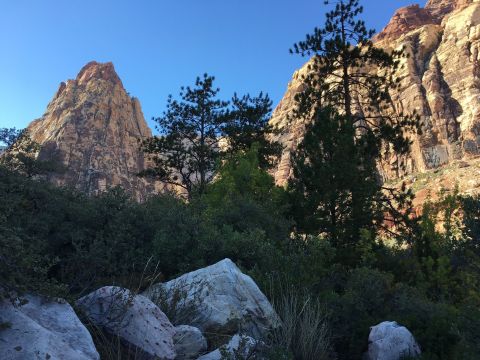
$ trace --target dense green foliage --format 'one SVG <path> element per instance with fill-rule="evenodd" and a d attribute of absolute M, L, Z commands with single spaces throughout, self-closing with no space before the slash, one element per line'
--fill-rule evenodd
<path fill-rule="evenodd" d="M 346 263 L 353 264 L 358 261 L 358 243 L 364 233 L 375 234 L 383 220 L 384 207 L 379 206 L 383 197 L 377 180 L 374 162 L 370 161 L 363 156 L 363 147 L 354 142 L 355 129 L 345 116 L 338 115 L 328 107 L 317 114 L 318 118 L 308 126 L 304 137 L 293 157 L 293 177 L 289 182 L 292 206 L 291 212 L 296 224 L 296 230 L 301 233 L 312 234 L 325 234 L 335 246 L 340 260 Z"/>
<path fill-rule="evenodd" d="M 217 181 L 210 185 L 205 194 L 188 203 L 168 195 L 155 196 L 142 205 L 132 201 L 119 189 L 114 189 L 98 197 L 89 198 L 72 190 L 59 188 L 12 172 L 4 168 L 0 170 L 0 254 L 2 297 L 9 291 L 29 291 L 75 297 L 102 285 L 145 286 L 155 271 L 168 278 L 229 257 L 249 273 L 272 299 L 280 297 L 285 284 L 320 301 L 327 312 L 333 346 L 339 359 L 360 359 L 362 352 L 366 350 L 369 327 L 384 320 L 395 320 L 409 328 L 417 338 L 427 359 L 471 359 L 480 351 L 476 336 L 480 326 L 480 252 L 476 239 L 478 235 L 480 198 L 449 197 L 435 205 L 428 205 L 414 232 L 411 247 L 384 245 L 379 239 L 360 241 L 356 264 L 347 266 L 337 261 L 339 248 L 329 237 L 297 236 L 290 233 L 293 223 L 287 219 L 289 198 L 283 189 L 274 186 L 272 177 L 259 168 L 255 149 L 223 165 Z M 450 221 L 444 221 L 446 231 L 430 226 L 446 213 L 450 214 Z M 459 206 L 465 215 L 457 217 Z M 361 238 L 369 238 L 372 234 L 361 234 Z"/>
<path fill-rule="evenodd" d="M 370 39 L 375 31 L 367 29 L 361 17 L 363 10 L 358 0 L 334 1 L 333 9 L 326 13 L 325 26 L 317 28 L 302 41 L 296 44 L 291 52 L 311 57 L 306 74 L 301 75 L 305 88 L 295 96 L 296 106 L 291 116 L 294 121 L 304 120 L 307 124 L 305 134 L 293 157 L 294 176 L 289 185 L 295 206 L 293 212 L 299 231 L 308 234 L 325 234 L 343 251 L 337 255 L 346 263 L 353 264 L 358 257 L 356 251 L 362 233 L 377 234 L 384 225 L 386 216 L 398 226 L 408 221 L 410 194 L 399 189 L 387 189 L 379 182 L 376 166 L 378 162 L 387 159 L 393 151 L 397 160 L 409 151 L 410 141 L 406 134 L 418 125 L 415 116 L 406 116 L 397 110 L 389 94 L 400 85 L 394 74 L 400 65 L 401 51 L 387 52 L 374 46 Z"/>
<path fill-rule="evenodd" d="M 295 44 L 290 51 L 311 58 L 308 72 L 302 79 L 306 86 L 305 90 L 297 96 L 298 108 L 294 115 L 297 118 L 309 118 L 312 114 L 315 119 L 325 106 L 332 106 L 348 120 L 357 131 L 355 136 L 368 144 L 368 151 L 365 155 L 377 158 L 393 150 L 398 155 L 409 152 L 409 141 L 405 136 L 405 131 L 416 125 L 416 117 L 406 116 L 396 109 L 389 92 L 399 86 L 399 80 L 395 78 L 395 72 L 400 66 L 399 58 L 403 56 L 403 51 L 388 51 L 375 47 L 371 39 L 375 31 L 367 29 L 361 16 L 363 9 L 358 0 L 326 1 L 326 4 L 334 3 L 332 10 L 326 13 L 326 20 L 323 27 L 314 29 L 313 33 L 307 35 L 305 40 Z M 356 110 L 359 105 L 363 111 Z"/>

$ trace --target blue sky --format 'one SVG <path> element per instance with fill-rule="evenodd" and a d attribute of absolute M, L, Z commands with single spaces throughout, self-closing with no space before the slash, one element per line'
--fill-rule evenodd
<path fill-rule="evenodd" d="M 25 127 L 32 120 L 41 116 L 61 81 L 75 77 L 82 66 L 92 60 L 103 62 L 112 61 L 128 92 L 140 99 L 146 119 L 152 127 L 151 117 L 160 115 L 164 109 L 168 94 L 177 95 L 180 86 L 192 84 L 196 76 L 206 72 L 216 76 L 221 97 L 228 98 L 235 92 L 255 94 L 262 90 L 270 94 L 275 106 L 281 98 L 294 71 L 306 60 L 288 53 L 288 49 L 316 26 L 322 25 L 325 8 L 322 0 L 47 0 L 0 0 L 0 127 Z M 405 0 L 363 0 L 367 24 L 378 31 L 385 26 L 396 8 L 413 3 L 424 5 L 425 1 Z"/>

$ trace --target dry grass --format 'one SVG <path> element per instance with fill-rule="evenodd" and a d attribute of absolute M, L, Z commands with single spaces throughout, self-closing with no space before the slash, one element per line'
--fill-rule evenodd
<path fill-rule="evenodd" d="M 271 336 L 271 342 L 273 347 L 283 349 L 285 354 L 291 354 L 295 360 L 326 360 L 335 358 L 332 351 L 331 335 L 328 324 L 328 320 L 324 306 L 317 300 L 308 295 L 300 293 L 289 287 L 277 298 L 272 303 L 282 322 L 281 326 L 273 330 Z"/>

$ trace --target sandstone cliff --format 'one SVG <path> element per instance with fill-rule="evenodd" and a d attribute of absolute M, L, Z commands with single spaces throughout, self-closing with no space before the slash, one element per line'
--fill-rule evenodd
<path fill-rule="evenodd" d="M 161 189 L 161 184 L 149 182 L 135 175 L 146 167 L 143 153 L 139 149 L 139 140 L 152 136 L 146 123 L 138 99 L 130 97 L 125 90 L 121 81 L 116 73 L 112 63 L 89 62 L 79 73 L 76 79 L 61 83 L 57 92 L 48 106 L 44 115 L 30 124 L 28 130 L 32 139 L 41 145 L 39 159 L 54 159 L 64 164 L 66 168 L 65 172 L 51 175 L 49 179 L 56 184 L 72 186 L 88 194 L 96 194 L 110 187 L 119 185 L 141 201 L 149 194 Z"/>
<path fill-rule="evenodd" d="M 381 164 L 380 171 L 386 181 L 418 172 L 427 172 L 442 166 L 456 168 L 455 164 L 464 160 L 477 164 L 472 160 L 480 154 L 480 69 L 479 65 L 480 31 L 480 0 L 429 0 L 424 8 L 414 5 L 403 8 L 397 11 L 388 25 L 374 39 L 376 45 L 385 49 L 397 49 L 403 47 L 410 56 L 403 61 L 403 66 L 398 75 L 402 80 L 400 91 L 391 95 L 399 108 L 408 113 L 414 110 L 421 116 L 422 135 L 413 135 L 413 143 L 411 155 L 404 159 L 393 158 L 385 164 Z M 302 138 L 304 125 L 299 122 L 291 124 L 287 120 L 287 116 L 295 106 L 294 95 L 303 89 L 302 75 L 307 69 L 308 62 L 304 67 L 295 73 L 284 97 L 274 112 L 270 122 L 284 129 L 280 139 L 286 147 L 274 176 L 278 184 L 284 184 L 290 175 L 290 152 Z M 398 160 L 405 170 L 391 167 Z M 470 190 L 471 185 L 465 184 L 465 190 Z"/>

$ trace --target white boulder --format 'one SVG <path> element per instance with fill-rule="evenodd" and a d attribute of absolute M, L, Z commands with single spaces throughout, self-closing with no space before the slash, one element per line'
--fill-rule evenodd
<path fill-rule="evenodd" d="M 143 294 L 157 303 L 160 296 L 166 299 L 166 303 L 175 304 L 177 315 L 183 320 L 180 322 L 198 327 L 204 332 L 232 335 L 239 332 L 245 333 L 259 339 L 268 329 L 279 326 L 279 319 L 272 306 L 253 280 L 248 276 L 242 273 L 236 265 L 229 259 L 225 259 L 215 264 L 189 273 L 163 284 L 155 284 Z"/>
<path fill-rule="evenodd" d="M 96 360 L 100 358 L 89 332 L 81 322 L 70 305 L 62 299 L 49 300 L 36 296 L 28 295 L 23 298 L 28 302 L 15 303 L 15 307 L 10 301 L 4 300 L 0 305 L 0 359 L 10 360 L 31 359 L 63 359 Z"/>
<path fill-rule="evenodd" d="M 204 353 L 207 349 L 207 341 L 200 330 L 195 327 L 187 325 L 180 325 L 175 327 L 176 333 L 173 338 L 175 348 L 177 355 L 176 360 L 182 360 L 197 359 L 200 354 Z"/>
<path fill-rule="evenodd" d="M 174 359 L 176 355 L 172 338 L 175 334 L 175 329 L 163 312 L 157 306 L 144 296 L 132 294 L 129 290 L 117 287 L 108 286 L 101 288 L 78 300 L 77 305 L 85 314 L 92 323 L 119 337 L 125 342 L 134 346 L 142 352 L 142 358 L 161 359 Z"/>
<path fill-rule="evenodd" d="M 256 348 L 259 343 L 251 337 L 244 335 L 240 335 L 236 334 L 238 335 L 234 335 L 228 343 L 222 347 L 200 357 L 196 360 L 222 360 L 222 353 L 232 356 L 232 358 L 237 359 L 249 359 L 253 358 Z"/>
<path fill-rule="evenodd" d="M 396 323 L 386 321 L 370 328 L 369 343 L 367 359 L 370 360 L 398 360 L 406 356 L 413 357 L 419 356 L 421 352 L 420 348 L 413 336 L 407 328 Z"/>

